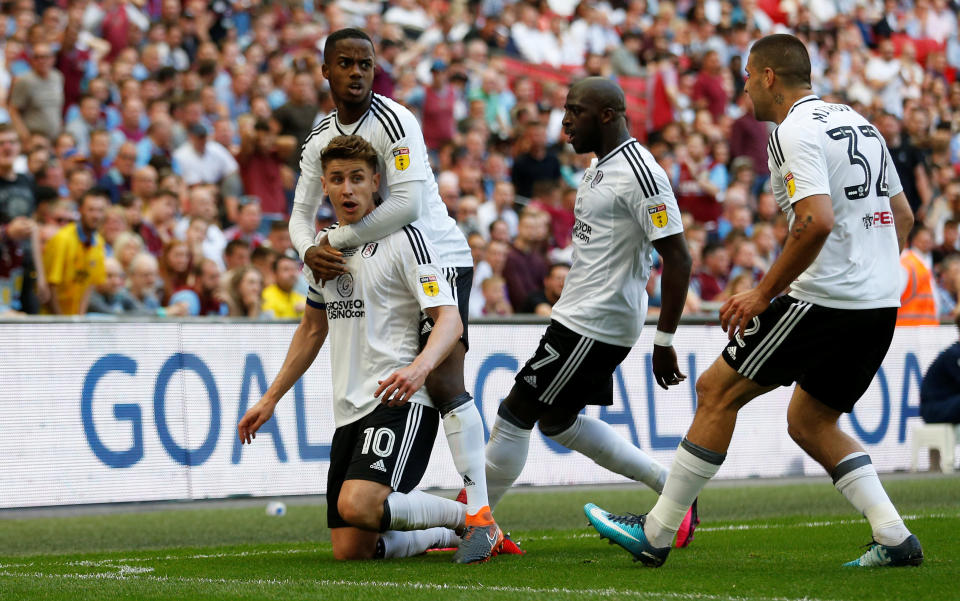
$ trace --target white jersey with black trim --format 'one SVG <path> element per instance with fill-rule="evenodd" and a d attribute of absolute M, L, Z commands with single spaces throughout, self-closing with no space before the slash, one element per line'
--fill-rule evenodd
<path fill-rule="evenodd" d="M 468 267 L 473 265 L 472 256 L 464 236 L 439 196 L 438 188 L 430 164 L 420 124 L 409 110 L 389 98 L 373 93 L 370 108 L 358 121 L 349 125 L 340 124 L 336 110 L 320 121 L 308 136 L 303 146 L 300 164 L 301 173 L 296 189 L 294 202 L 307 208 L 303 213 L 295 211 L 291 218 L 291 233 L 295 247 L 302 254 L 313 244 L 315 228 L 312 219 L 323 199 L 320 154 L 334 137 L 342 135 L 357 135 L 368 141 L 376 150 L 378 158 L 378 170 L 381 175 L 379 197 L 385 203 L 391 202 L 389 188 L 395 184 L 412 181 L 422 181 L 422 194 L 419 203 L 419 218 L 412 223 L 434 244 L 438 255 L 436 260 L 440 265 L 454 267 Z M 309 215 L 310 223 L 293 223 L 293 220 L 306 220 Z M 390 231 L 399 230 L 403 223 L 398 223 Z"/>
<path fill-rule="evenodd" d="M 410 364 L 419 353 L 419 331 L 421 311 L 430 307 L 456 305 L 449 285 L 440 267 L 435 263 L 436 251 L 420 230 L 414 226 L 406 226 L 378 241 L 344 251 L 348 272 L 320 287 L 306 267 L 304 272 L 310 285 L 306 302 L 312 307 L 327 311 L 333 383 L 334 417 L 337 428 L 370 414 L 380 402 L 374 396 L 379 382 L 395 371 Z M 413 396 L 411 402 L 433 406 L 424 388 Z"/>
<path fill-rule="evenodd" d="M 632 347 L 640 334 L 647 310 L 646 285 L 650 274 L 654 241 L 683 231 L 679 209 L 667 175 L 647 150 L 632 137 L 600 160 L 594 159 L 586 170 L 577 192 L 573 238 L 573 261 L 560 298 L 553 308 L 552 318 L 581 335 L 614 345 Z"/>
<path fill-rule="evenodd" d="M 790 295 L 800 300 L 827 307 L 843 309 L 863 309 L 899 306 L 900 286 L 900 268 L 897 236 L 890 204 L 890 197 L 902 192 L 902 186 L 883 137 L 873 125 L 847 105 L 826 103 L 812 94 L 795 102 L 784 121 L 772 132 L 768 146 L 773 195 L 793 226 L 794 218 L 793 204 L 811 195 L 830 195 L 834 214 L 833 229 L 815 260 L 791 285 Z"/>

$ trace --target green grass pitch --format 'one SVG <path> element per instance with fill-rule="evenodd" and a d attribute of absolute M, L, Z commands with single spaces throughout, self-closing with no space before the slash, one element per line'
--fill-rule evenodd
<path fill-rule="evenodd" d="M 451 565 L 449 552 L 402 560 L 344 563 L 332 561 L 323 505 L 290 503 L 285 518 L 268 517 L 262 507 L 181 509 L 68 517 L 41 517 L 0 519 L 0 600 L 26 599 L 77 600 L 309 599 L 364 600 L 480 599 L 487 601 L 613 599 L 675 600 L 838 601 L 857 600 L 960 601 L 960 477 L 886 478 L 888 492 L 924 546 L 926 560 L 920 568 L 855 570 L 840 565 L 860 554 L 870 537 L 868 526 L 825 480 L 792 484 L 744 483 L 708 487 L 700 499 L 702 523 L 691 548 L 674 550 L 664 568 L 650 570 L 632 562 L 626 552 L 599 539 L 587 525 L 581 506 L 589 500 L 615 512 L 648 511 L 656 497 L 638 486 L 511 492 L 496 511 L 499 521 L 527 551 L 527 555 L 501 557 L 481 566 Z"/>

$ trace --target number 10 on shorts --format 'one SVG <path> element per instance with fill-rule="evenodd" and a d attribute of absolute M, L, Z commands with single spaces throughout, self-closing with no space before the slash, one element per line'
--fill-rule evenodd
<path fill-rule="evenodd" d="M 393 431 L 388 428 L 381 428 L 377 429 L 370 427 L 363 430 L 363 437 L 364 437 L 361 454 L 367 455 L 371 449 L 371 445 L 374 454 L 380 457 L 387 457 L 391 455 L 395 441 L 395 435 Z"/>

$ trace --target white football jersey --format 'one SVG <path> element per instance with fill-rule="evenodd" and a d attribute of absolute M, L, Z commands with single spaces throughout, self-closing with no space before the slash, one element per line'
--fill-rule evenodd
<path fill-rule="evenodd" d="M 449 285 L 435 261 L 435 249 L 416 226 L 407 226 L 380 240 L 343 251 L 349 272 L 318 286 L 309 268 L 303 270 L 310 286 L 306 303 L 327 312 L 333 383 L 334 417 L 337 428 L 370 414 L 380 402 L 374 396 L 379 381 L 412 362 L 419 353 L 419 332 L 421 311 L 430 307 L 456 305 Z M 413 397 L 411 402 L 433 406 L 425 390 L 421 388 Z"/>
<path fill-rule="evenodd" d="M 309 215 L 314 216 L 324 197 L 321 180 L 322 172 L 320 154 L 333 138 L 342 135 L 357 135 L 368 141 L 376 150 L 378 157 L 378 171 L 381 175 L 379 195 L 382 202 L 390 202 L 389 185 L 410 181 L 423 181 L 420 218 L 412 223 L 433 243 L 438 255 L 436 259 L 440 265 L 451 267 L 468 267 L 473 265 L 471 253 L 464 236 L 439 196 L 438 188 L 431 168 L 421 128 L 413 114 L 403 106 L 384 96 L 373 94 L 370 109 L 356 122 L 349 125 L 340 124 L 336 110 L 320 121 L 309 135 L 304 144 L 300 164 L 301 175 L 296 188 L 295 202 L 310 206 Z M 305 250 L 294 239 L 294 243 L 301 255 Z M 311 221 L 309 228 L 312 233 L 315 224 Z M 295 214 L 290 219 L 302 218 Z M 307 246 L 313 241 L 311 236 Z"/>
<path fill-rule="evenodd" d="M 791 296 L 810 303 L 840 309 L 862 309 L 899 306 L 900 286 L 900 269 L 898 243 L 889 197 L 902 192 L 902 186 L 883 137 L 873 125 L 847 105 L 827 103 L 812 95 L 795 102 L 785 119 L 771 134 L 768 151 L 773 193 L 782 210 L 790 217 L 791 229 L 795 218 L 792 204 L 813 195 L 830 195 L 834 214 L 834 226 L 817 258 L 791 285 Z"/>
<path fill-rule="evenodd" d="M 647 150 L 632 137 L 600 160 L 594 159 L 584 174 L 577 193 L 573 239 L 573 261 L 560 298 L 553 308 L 552 318 L 581 335 L 614 345 L 632 347 L 638 338 L 647 312 L 647 296 L 645 290 L 652 264 L 652 241 L 683 232 L 680 213 L 667 175 Z"/>

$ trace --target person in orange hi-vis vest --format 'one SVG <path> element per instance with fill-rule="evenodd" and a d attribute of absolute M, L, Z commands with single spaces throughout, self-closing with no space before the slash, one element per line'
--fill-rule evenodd
<path fill-rule="evenodd" d="M 914 228 L 908 239 L 908 248 L 904 249 L 900 261 L 906 273 L 906 279 L 901 296 L 901 305 L 898 311 L 896 326 L 907 326 L 939 325 L 935 296 L 934 276 L 930 261 L 930 252 L 934 242 L 932 232 L 923 225 Z"/>

